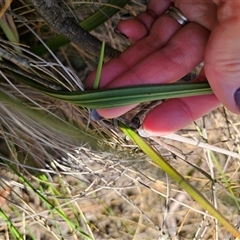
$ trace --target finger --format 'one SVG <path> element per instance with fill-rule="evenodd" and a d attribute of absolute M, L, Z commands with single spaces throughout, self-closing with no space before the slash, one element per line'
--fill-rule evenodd
<path fill-rule="evenodd" d="M 204 49 L 206 45 L 209 33 L 206 29 L 196 24 L 191 23 L 180 30 L 172 37 L 164 47 L 148 56 L 130 69 L 122 74 L 112 82 L 108 84 L 107 88 L 114 88 L 122 86 L 137 85 L 146 84 L 167 83 L 175 81 L 186 75 L 189 72 L 202 61 Z M 110 118 L 119 116 L 132 108 L 134 106 L 124 106 L 126 107 L 114 109 L 101 109 L 97 112 L 104 117 Z"/>
<path fill-rule="evenodd" d="M 163 14 L 164 14 L 171 4 L 170 1 L 165 1 L 160 4 L 156 1 L 149 1 L 146 11 L 141 13 L 135 18 L 122 21 L 118 24 L 116 28 L 118 32 L 129 38 L 130 41 L 135 42 L 147 35 L 152 25 L 157 18 Z"/>
<path fill-rule="evenodd" d="M 134 44 L 125 51 L 117 58 L 110 61 L 105 64 L 102 70 L 101 76 L 100 87 L 103 88 L 105 87 L 112 81 L 123 73 L 128 71 L 131 68 L 137 63 L 159 49 L 165 45 L 167 41 L 171 38 L 173 34 L 181 28 L 181 26 L 176 20 L 171 17 L 167 15 L 163 15 L 157 19 L 151 29 L 148 35 L 139 41 Z M 86 88 L 92 88 L 96 73 L 95 71 L 88 76 L 86 83 Z"/>
<path fill-rule="evenodd" d="M 197 1 L 189 1 L 175 0 L 174 5 L 185 15 L 189 22 L 193 22 L 197 23 L 206 28 L 210 30 L 214 27 L 217 22 L 217 5 L 212 1 L 201 0 Z"/>
<path fill-rule="evenodd" d="M 170 5 L 174 4 L 170 1 L 172 0 L 165 0 L 160 2 L 155 0 L 148 0 L 147 8 L 147 12 L 152 12 L 150 13 L 156 15 L 154 16 L 159 16 L 163 14 L 170 6 Z"/>
<path fill-rule="evenodd" d="M 169 134 L 177 131 L 181 129 L 197 119 L 202 116 L 218 107 L 220 103 L 217 98 L 213 95 L 209 95 L 203 96 L 190 97 L 178 99 L 171 99 L 166 101 L 152 110 L 146 117 L 143 122 L 142 126 L 143 130 L 146 134 L 144 135 L 155 136 L 161 136 Z"/>
<path fill-rule="evenodd" d="M 205 70 L 206 76 L 215 94 L 218 98 L 228 109 L 235 113 L 240 113 L 239 106 L 240 108 L 240 96 L 239 92 L 236 93 L 240 86 L 240 70 L 239 66 L 240 62 L 240 30 L 240 17 L 239 13 L 240 3 L 239 1 L 228 1 L 219 3 L 218 15 L 218 19 L 219 23 L 212 31 L 206 50 L 205 55 Z"/>
<path fill-rule="evenodd" d="M 172 39 L 168 39 L 181 27 L 174 19 L 167 15 L 163 15 L 157 22 L 149 36 L 139 41 L 123 53 L 117 58 L 104 65 L 101 77 L 101 87 L 115 87 L 148 83 L 155 83 L 170 82 L 182 77 L 198 64 L 202 61 L 204 49 L 208 38 L 209 32 L 200 26 L 193 23 L 186 26 L 176 33 Z M 87 87 L 91 89 L 95 76 L 95 72 L 93 72 L 87 80 Z M 156 31 L 159 35 L 153 34 Z M 159 52 L 155 50 L 159 48 Z M 159 26 L 159 31 L 157 31 L 158 27 Z M 167 45 L 164 44 L 168 41 Z"/>
<path fill-rule="evenodd" d="M 186 26 L 174 34 L 172 38 L 168 41 L 166 45 L 157 51 L 155 51 L 146 58 L 136 64 L 127 71 L 117 78 L 110 82 L 107 86 L 109 88 L 124 86 L 138 85 L 147 83 L 150 84 L 172 82 L 184 76 L 203 60 L 205 46 L 206 46 L 209 34 L 207 30 L 195 23 L 191 23 Z"/>
<path fill-rule="evenodd" d="M 168 100 L 164 102 L 149 113 L 143 122 L 141 133 L 146 136 L 161 136 L 169 134 L 177 131 L 181 129 L 197 119 L 202 116 L 219 106 L 219 102 L 215 95 L 209 95 L 207 96 L 202 96 Z M 192 82 L 206 82 L 205 72 L 203 67 L 198 75 Z"/>

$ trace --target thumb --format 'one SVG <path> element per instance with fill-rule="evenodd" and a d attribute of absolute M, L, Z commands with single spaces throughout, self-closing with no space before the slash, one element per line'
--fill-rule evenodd
<path fill-rule="evenodd" d="M 215 94 L 222 104 L 226 106 L 230 110 L 235 113 L 240 113 L 240 29 L 240 14 L 239 16 L 240 2 L 238 1 L 227 1 L 218 3 L 218 22 L 212 30 L 206 49 L 204 62 L 205 60 L 205 73 L 208 80 Z"/>

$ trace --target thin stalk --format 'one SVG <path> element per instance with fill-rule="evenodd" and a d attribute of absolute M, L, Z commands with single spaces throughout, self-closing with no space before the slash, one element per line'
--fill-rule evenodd
<path fill-rule="evenodd" d="M 196 189 L 179 173 L 166 161 L 162 158 L 160 154 L 155 151 L 150 145 L 135 132 L 133 130 L 122 123 L 119 123 L 121 130 L 140 147 L 141 150 L 152 159 L 155 164 L 156 164 L 166 173 L 195 200 L 210 214 L 214 217 L 234 236 L 239 238 L 240 236 L 240 231 L 239 233 L 224 216 L 218 211 L 217 211 L 211 203 Z"/>
<path fill-rule="evenodd" d="M 102 69 L 104 59 L 105 43 L 103 40 L 101 49 L 100 53 L 98 65 L 95 79 L 93 87 L 93 89 L 98 89 L 100 85 L 100 81 Z"/>
<path fill-rule="evenodd" d="M 11 221 L 0 207 L 0 215 L 5 222 L 6 222 L 11 233 L 14 238 L 18 240 L 22 240 L 24 239 L 12 223 Z"/>

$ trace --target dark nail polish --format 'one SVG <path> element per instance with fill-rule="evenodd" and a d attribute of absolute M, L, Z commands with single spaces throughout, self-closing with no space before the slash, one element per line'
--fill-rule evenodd
<path fill-rule="evenodd" d="M 101 116 L 95 109 L 91 109 L 90 114 L 90 119 L 94 121 L 99 121 L 105 118 Z"/>
<path fill-rule="evenodd" d="M 236 104 L 240 110 L 240 88 L 238 89 L 237 90 L 235 93 L 234 97 Z"/>
<path fill-rule="evenodd" d="M 114 32 L 119 36 L 124 39 L 128 39 L 128 37 L 117 29 L 118 28 L 114 28 Z"/>

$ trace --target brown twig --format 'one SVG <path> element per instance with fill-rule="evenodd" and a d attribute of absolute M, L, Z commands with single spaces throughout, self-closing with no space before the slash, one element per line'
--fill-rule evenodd
<path fill-rule="evenodd" d="M 60 34 L 61 34 L 72 42 L 76 44 L 87 52 L 97 57 L 99 56 L 100 50 L 102 44 L 100 40 L 96 38 L 86 31 L 75 22 L 73 18 L 68 17 L 65 12 L 58 4 L 57 0 L 27 0 L 44 19 L 48 25 Z M 105 50 L 105 62 L 119 55 L 120 52 L 106 45 Z"/>
<path fill-rule="evenodd" d="M 7 0 L 9 1 L 5 1 L 5 3 L 0 3 L 1 7 L 0 14 L 0 19 L 2 17 L 11 4 L 12 2 L 12 0 Z"/>

